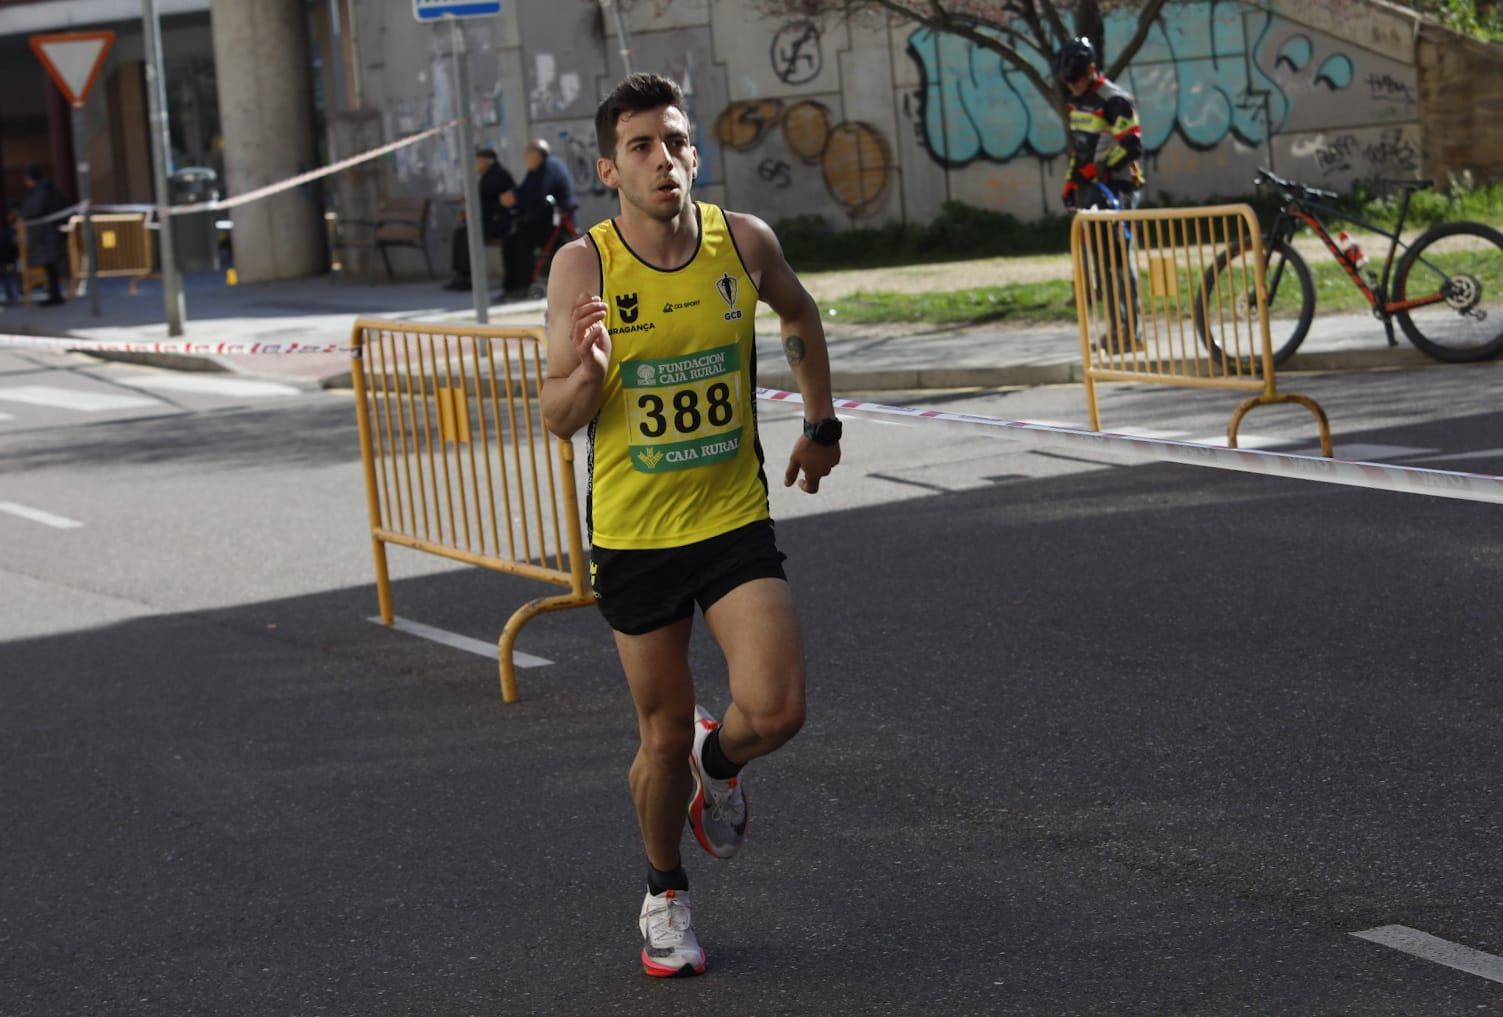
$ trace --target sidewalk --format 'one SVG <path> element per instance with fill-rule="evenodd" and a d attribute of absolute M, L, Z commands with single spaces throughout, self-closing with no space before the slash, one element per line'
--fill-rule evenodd
<path fill-rule="evenodd" d="M 839 392 L 1023 386 L 1077 382 L 1082 377 L 1078 329 L 1072 325 L 944 327 L 929 325 L 848 326 L 826 317 L 834 388 Z M 230 287 L 216 274 L 197 274 L 184 280 L 187 309 L 183 339 L 195 342 L 345 343 L 356 316 L 415 321 L 473 321 L 470 293 L 444 291 L 437 280 L 368 284 L 323 277 Z M 168 341 L 160 282 L 148 280 L 133 297 L 122 280 L 101 281 L 101 317 L 90 316 L 87 298 L 71 300 L 59 307 L 9 307 L 0 312 L 0 333 L 138 342 Z M 1282 371 L 1376 369 L 1434 364 L 1407 343 L 1388 349 L 1379 323 L 1364 314 L 1319 317 L 1299 353 Z M 345 355 L 247 356 L 100 353 L 105 358 L 143 362 L 176 369 L 218 371 L 278 380 L 307 389 L 347 386 L 349 362 Z M 782 357 L 776 319 L 764 306 L 756 319 L 761 385 L 792 389 L 794 380 Z M 543 300 L 491 306 L 492 325 L 542 325 Z"/>

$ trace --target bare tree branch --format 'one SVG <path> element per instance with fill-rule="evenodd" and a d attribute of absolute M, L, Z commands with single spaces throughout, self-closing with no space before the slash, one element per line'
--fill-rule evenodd
<path fill-rule="evenodd" d="M 1144 44 L 1157 21 L 1168 0 L 1149 0 L 1140 13 L 1135 33 L 1120 53 L 1116 54 L 1107 72 L 1107 76 L 1113 79 L 1117 78 L 1130 63 Z"/>

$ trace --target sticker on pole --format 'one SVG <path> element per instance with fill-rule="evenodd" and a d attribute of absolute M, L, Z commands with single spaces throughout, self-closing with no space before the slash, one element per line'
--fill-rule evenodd
<path fill-rule="evenodd" d="M 30 46 L 44 65 L 52 79 L 74 108 L 82 109 L 97 79 L 115 40 L 115 32 L 107 30 L 36 35 L 29 38 Z"/>
<path fill-rule="evenodd" d="M 415 17 L 420 22 L 434 21 L 445 18 L 457 18 L 496 15 L 501 12 L 501 0 L 413 0 Z"/>

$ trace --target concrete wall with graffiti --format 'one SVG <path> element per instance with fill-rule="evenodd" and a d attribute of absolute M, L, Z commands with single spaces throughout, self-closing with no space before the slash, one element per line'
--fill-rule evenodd
<path fill-rule="evenodd" d="M 625 19 L 633 67 L 669 74 L 683 85 L 696 127 L 701 163 L 700 196 L 756 211 L 770 220 L 810 213 L 844 224 L 929 220 L 948 199 L 1006 211 L 1026 220 L 1058 209 L 1066 141 L 1059 119 L 1026 79 L 982 46 L 903 23 L 768 21 L 740 0 L 638 0 Z M 1247 192 L 1253 168 L 1261 164 L 1312 183 L 1341 188 L 1380 177 L 1412 176 L 1421 168 L 1421 112 L 1415 59 L 1418 22 L 1407 11 L 1364 0 L 1193 0 L 1170 4 L 1122 82 L 1139 100 L 1151 200 Z M 612 214 L 615 201 L 595 177 L 594 105 L 622 73 L 621 43 L 595 0 L 510 0 L 499 17 L 465 22 L 479 132 L 518 174 L 527 137 L 547 137 L 574 173 L 587 223 Z M 383 110 L 390 136 L 452 116 L 456 101 L 449 26 L 417 25 L 407 13 L 362 4 L 361 51 L 368 106 Z M 397 158 L 398 185 L 408 190 L 458 190 L 453 153 L 435 145 Z M 1107 51 L 1120 47 L 1135 28 L 1135 14 L 1117 10 L 1106 17 Z"/>

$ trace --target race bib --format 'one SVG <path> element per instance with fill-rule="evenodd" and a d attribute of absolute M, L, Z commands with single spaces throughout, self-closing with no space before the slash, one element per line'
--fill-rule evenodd
<path fill-rule="evenodd" d="M 680 357 L 624 361 L 620 366 L 629 430 L 630 458 L 635 469 L 643 473 L 660 473 L 707 466 L 736 457 L 742 440 L 743 397 L 739 346 L 733 344 Z"/>

